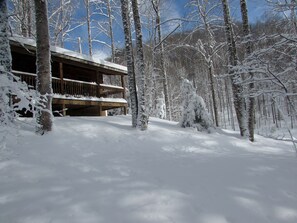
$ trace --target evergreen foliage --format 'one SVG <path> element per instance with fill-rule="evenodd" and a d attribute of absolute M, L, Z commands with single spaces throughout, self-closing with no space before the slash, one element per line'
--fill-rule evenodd
<path fill-rule="evenodd" d="M 184 79 L 182 83 L 181 92 L 182 90 L 182 99 L 183 101 L 182 106 L 183 104 L 182 111 L 182 117 L 180 123 L 181 127 L 185 128 L 188 127 L 192 127 L 197 128 L 198 131 L 208 130 L 212 126 L 210 117 L 206 108 L 203 98 L 197 95 L 195 89 L 190 81 L 186 79 Z"/>

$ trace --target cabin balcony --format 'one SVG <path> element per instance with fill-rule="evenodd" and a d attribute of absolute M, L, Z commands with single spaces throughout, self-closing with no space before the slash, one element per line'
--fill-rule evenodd
<path fill-rule="evenodd" d="M 123 66 L 98 59 L 57 47 L 51 46 L 51 59 L 53 95 L 52 106 L 54 114 L 65 115 L 78 116 L 95 115 L 93 116 L 106 115 L 106 111 L 112 109 L 120 108 L 125 115 L 127 111 L 127 104 L 125 90 L 125 77 L 127 74 L 127 68 Z M 36 44 L 34 40 L 17 37 L 11 37 L 10 42 L 12 57 L 12 67 L 13 73 L 26 83 L 33 89 L 35 89 L 36 83 Z M 110 84 L 104 84 L 105 80 L 109 80 Z"/>
<path fill-rule="evenodd" d="M 126 115 L 126 110 L 127 102 L 125 99 L 125 90 L 123 86 L 117 86 L 77 80 L 72 80 L 74 79 L 52 77 L 53 101 L 53 106 L 56 107 L 62 106 L 61 112 L 66 116 L 67 107 L 72 107 L 72 108 L 80 106 L 82 108 L 77 110 L 82 110 L 83 106 L 88 107 L 99 107 L 99 115 L 104 115 L 104 111 L 111 109 L 118 108 L 124 108 L 124 112 Z M 36 89 L 36 74 L 32 73 L 13 70 L 12 72 L 22 80 L 20 81 L 26 82 L 31 89 Z"/>

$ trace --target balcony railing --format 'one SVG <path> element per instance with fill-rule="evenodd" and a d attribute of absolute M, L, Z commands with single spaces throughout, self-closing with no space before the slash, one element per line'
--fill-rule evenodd
<path fill-rule="evenodd" d="M 57 94 L 66 95 L 70 95 L 76 97 L 108 97 L 111 95 L 120 93 L 124 96 L 124 88 L 122 87 L 102 84 L 98 84 L 94 82 L 88 82 L 76 80 L 68 79 L 65 78 L 63 79 L 52 77 L 52 83 L 53 93 Z M 19 76 L 21 80 L 27 83 L 31 88 L 36 89 L 36 74 L 25 72 L 17 71 L 13 70 L 13 73 L 17 76 Z"/>

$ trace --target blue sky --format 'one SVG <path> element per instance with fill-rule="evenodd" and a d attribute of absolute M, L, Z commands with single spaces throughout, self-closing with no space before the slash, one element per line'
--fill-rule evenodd
<path fill-rule="evenodd" d="M 247 0 L 247 4 L 248 8 L 250 22 L 255 22 L 258 20 L 260 20 L 263 15 L 263 14 L 268 8 L 268 6 L 266 0 Z M 230 1 L 231 5 L 231 9 L 233 13 L 233 16 L 236 18 L 240 17 L 240 7 L 239 0 L 232 0 Z"/>
<path fill-rule="evenodd" d="M 164 7 L 166 11 L 162 12 L 162 19 L 164 20 L 172 18 L 185 17 L 189 9 L 184 6 L 188 0 L 167 0 Z M 267 8 L 267 4 L 265 0 L 247 0 L 247 2 L 249 13 L 249 18 L 252 23 L 258 20 L 260 20 L 264 13 Z M 87 53 L 87 29 L 85 25 L 76 30 L 74 34 L 76 36 L 80 36 L 82 40 L 83 53 Z M 110 49 L 100 44 L 93 43 L 93 51 L 96 56 L 103 58 L 110 54 Z M 235 20 L 240 20 L 240 0 L 229 0 L 230 4 L 231 14 Z M 123 35 L 123 31 L 119 25 L 114 25 L 114 29 L 117 48 L 123 46 L 124 39 Z M 65 47 L 74 50 L 78 49 L 78 44 L 74 42 L 75 43 L 71 43 L 65 44 Z M 177 25 L 173 24 L 162 27 L 165 33 L 170 31 Z M 78 15 L 83 16 L 85 12 L 82 5 L 82 8 Z M 102 36 L 102 41 L 110 41 L 104 36 Z M 150 1 L 144 0 L 138 0 L 147 3 Z M 121 25 L 121 20 L 117 22 Z M 95 30 L 92 31 L 95 32 Z M 145 37 L 145 31 L 144 34 Z"/>

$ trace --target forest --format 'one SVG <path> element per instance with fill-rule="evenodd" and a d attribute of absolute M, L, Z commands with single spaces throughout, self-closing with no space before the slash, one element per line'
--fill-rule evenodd
<path fill-rule="evenodd" d="M 128 89 L 129 112 L 132 116 L 132 126 L 147 129 L 148 116 L 177 121 L 186 118 L 183 111 L 187 109 L 183 100 L 184 96 L 181 86 L 185 78 L 190 81 L 196 94 L 203 100 L 212 126 L 240 131 L 241 136 L 247 136 L 254 142 L 254 133 L 281 139 L 289 138 L 294 142 L 294 129 L 296 125 L 296 39 L 297 25 L 295 0 L 285 1 L 265 0 L 265 10 L 258 18 L 248 17 L 253 8 L 248 8 L 249 1 L 243 0 L 238 1 L 216 0 L 193 0 L 183 1 L 182 13 L 174 13 L 174 1 L 170 0 L 131 1 L 105 0 L 51 0 L 46 7 L 48 27 L 48 40 L 50 45 L 62 47 L 95 57 L 101 57 L 104 53 L 104 59 L 127 66 L 129 75 L 127 79 Z M 36 0 L 8 0 L 7 4 L 7 36 L 15 35 L 38 40 L 38 17 Z M 104 82 L 113 83 L 120 81 L 115 78 L 109 78 Z M 45 98 L 50 99 L 50 88 L 40 95 L 48 94 Z M 112 111 L 112 115 L 119 114 L 119 111 Z M 6 2 L 2 0 L 2 11 Z M 2 22 L 2 31 L 6 25 Z"/>
<path fill-rule="evenodd" d="M 0 0 L 0 223 L 252 223 L 297 223 L 297 177 L 296 173 L 297 101 L 297 0 L 58 0 Z"/>

